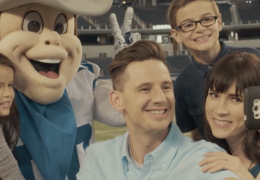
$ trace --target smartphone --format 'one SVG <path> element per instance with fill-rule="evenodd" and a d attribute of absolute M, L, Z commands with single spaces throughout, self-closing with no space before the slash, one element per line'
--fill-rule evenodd
<path fill-rule="evenodd" d="M 260 130 L 260 86 L 251 86 L 244 89 L 244 115 L 245 127 L 249 130 Z"/>

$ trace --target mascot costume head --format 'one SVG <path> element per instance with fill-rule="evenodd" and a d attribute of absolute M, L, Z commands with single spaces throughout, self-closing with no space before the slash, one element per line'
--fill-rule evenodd
<path fill-rule="evenodd" d="M 0 52 L 6 55 L 17 66 L 18 70 L 15 77 L 15 87 L 33 101 L 43 104 L 48 104 L 56 101 L 60 99 L 66 86 L 77 72 L 81 60 L 82 50 L 80 42 L 75 35 L 76 23 L 76 15 L 99 15 L 109 10 L 112 4 L 111 0 L 0 0 L 0 37 L 1 41 L 0 46 Z"/>
<path fill-rule="evenodd" d="M 14 86 L 16 90 L 16 99 L 20 115 L 21 139 L 22 141 L 17 148 L 17 154 L 19 166 L 26 180 L 27 179 L 51 179 L 55 180 L 66 179 L 76 179 L 75 176 L 78 171 L 79 165 L 75 152 L 75 143 L 77 134 L 75 118 L 68 96 L 65 89 L 67 84 L 71 81 L 79 69 L 82 53 L 82 48 L 79 39 L 75 36 L 77 15 L 100 15 L 109 10 L 112 4 L 112 0 L 0 0 L 0 52 L 6 56 L 16 65 L 17 69 L 15 76 Z"/>

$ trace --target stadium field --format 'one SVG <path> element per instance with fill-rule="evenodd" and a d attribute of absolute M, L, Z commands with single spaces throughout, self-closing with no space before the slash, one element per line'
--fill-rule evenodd
<path fill-rule="evenodd" d="M 100 142 L 108 139 L 111 139 L 119 135 L 120 135 L 124 134 L 127 130 L 127 128 L 125 127 L 111 127 L 103 124 L 96 121 L 94 121 L 95 136 L 96 142 Z M 189 134 L 187 133 L 183 134 L 189 136 Z"/>

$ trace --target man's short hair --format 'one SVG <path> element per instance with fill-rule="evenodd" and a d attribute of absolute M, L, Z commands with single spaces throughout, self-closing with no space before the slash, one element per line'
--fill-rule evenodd
<path fill-rule="evenodd" d="M 161 61 L 167 68 L 166 61 L 166 54 L 165 52 L 158 43 L 151 41 L 144 40 L 140 40 L 118 52 L 115 56 L 109 67 L 109 71 L 111 79 L 112 79 L 113 89 L 117 90 L 122 92 L 124 88 L 124 85 L 128 78 L 128 76 L 125 71 L 125 70 L 130 63 L 135 62 L 140 62 L 153 59 L 154 60 L 156 60 Z"/>
<path fill-rule="evenodd" d="M 176 23 L 176 15 L 178 10 L 188 4 L 195 1 L 200 1 L 198 0 L 172 0 L 171 4 L 170 4 L 168 9 L 167 12 L 167 19 L 169 23 L 170 24 L 172 29 L 176 28 L 177 24 Z M 203 1 L 208 1 L 212 3 L 213 7 L 213 8 L 215 11 L 216 15 L 219 15 L 219 9 L 215 1 L 213 0 L 205 0 Z"/>

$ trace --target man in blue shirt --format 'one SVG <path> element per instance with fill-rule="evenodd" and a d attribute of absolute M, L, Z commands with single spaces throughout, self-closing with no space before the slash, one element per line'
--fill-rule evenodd
<path fill-rule="evenodd" d="M 260 57 L 260 52 L 252 48 L 246 48 L 228 47 L 225 43 L 218 40 L 220 31 L 222 30 L 222 18 L 217 5 L 213 0 L 175 0 L 177 1 L 172 1 L 168 9 L 168 20 L 171 26 L 171 30 L 172 36 L 177 43 L 183 43 L 187 49 L 192 53 L 192 61 L 179 75 L 174 84 L 176 121 L 178 126 L 183 133 L 190 132 L 191 137 L 195 140 L 201 139 L 204 135 L 203 124 L 203 117 L 205 93 L 205 82 L 207 73 L 215 63 L 225 55 L 235 52 L 246 52 L 255 54 Z"/>
<path fill-rule="evenodd" d="M 114 90 L 110 92 L 110 104 L 117 110 L 123 113 L 127 126 L 128 132 L 111 140 L 94 144 L 87 148 L 86 152 L 86 156 L 77 175 L 77 180 L 137 180 L 141 179 L 146 180 L 163 180 L 167 179 L 190 180 L 234 180 L 239 178 L 235 174 L 230 171 L 221 171 L 211 174 L 207 172 L 203 173 L 198 163 L 204 158 L 204 154 L 208 152 L 219 151 L 225 151 L 216 145 L 205 141 L 195 142 L 189 138 L 182 135 L 179 129 L 172 121 L 174 113 L 174 103 L 173 86 L 170 74 L 167 68 L 165 58 L 165 53 L 157 43 L 148 41 L 137 41 L 132 45 L 120 51 L 116 55 L 109 68 Z M 225 163 L 224 159 L 220 156 L 220 160 Z"/>

